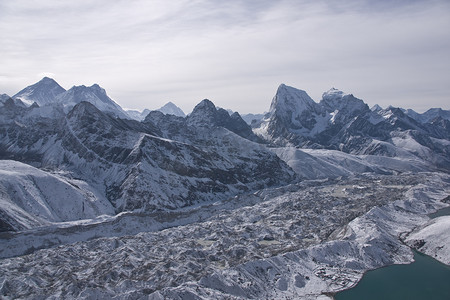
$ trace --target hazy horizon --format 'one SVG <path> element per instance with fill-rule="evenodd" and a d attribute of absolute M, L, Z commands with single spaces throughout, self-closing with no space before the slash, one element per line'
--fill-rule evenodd
<path fill-rule="evenodd" d="M 242 0 L 236 0 L 219 3 L 215 1 L 123 1 L 111 2 L 106 0 L 67 2 L 51 0 L 40 1 L 38 6 L 33 0 L 0 2 L 0 36 L 4 42 L 0 52 L 0 92 L 11 96 L 45 76 L 50 76 L 66 89 L 76 85 L 90 85 L 97 83 L 105 89 L 110 97 L 124 108 L 141 110 L 158 108 L 171 101 L 188 113 L 203 99 L 208 98 L 218 106 L 242 113 L 261 113 L 269 109 L 271 100 L 281 82 L 306 91 L 316 102 L 320 101 L 322 93 L 333 87 L 355 95 L 371 106 L 378 104 L 383 107 L 391 105 L 423 112 L 432 106 L 450 110 L 447 89 L 450 85 L 450 3 L 443 0 L 429 1 L 348 1 L 336 3 L 332 1 L 259 1 L 255 3 Z"/>

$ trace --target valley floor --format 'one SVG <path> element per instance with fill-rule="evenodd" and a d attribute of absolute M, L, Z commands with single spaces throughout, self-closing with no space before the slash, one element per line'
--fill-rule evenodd
<path fill-rule="evenodd" d="M 412 262 L 412 250 L 400 240 L 405 237 L 409 245 L 441 250 L 434 256 L 448 264 L 449 253 L 444 251 L 441 236 L 448 238 L 448 219 L 441 217 L 429 223 L 428 213 L 447 206 L 450 193 L 450 175 L 438 173 L 404 174 L 399 175 L 381 175 L 365 174 L 347 178 L 306 181 L 296 184 L 239 196 L 223 201 L 189 209 L 150 214 L 123 214 L 113 217 L 102 217 L 95 220 L 64 223 L 1 236 L 0 251 L 0 295 L 7 299 L 48 297 L 52 298 L 203 299 L 328 299 L 333 292 L 355 285 L 365 271 L 390 264 Z"/>

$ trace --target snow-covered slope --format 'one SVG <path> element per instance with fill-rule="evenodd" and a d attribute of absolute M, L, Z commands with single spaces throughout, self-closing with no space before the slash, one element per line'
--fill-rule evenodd
<path fill-rule="evenodd" d="M 440 261 L 450 266 L 450 216 L 443 216 L 438 218 L 430 220 L 430 221 L 414 231 L 406 237 L 406 243 L 424 253 L 435 258 Z"/>
<path fill-rule="evenodd" d="M 21 100 L 29 105 L 33 104 L 34 101 L 40 106 L 51 104 L 55 102 L 57 96 L 65 92 L 65 89 L 60 86 L 56 81 L 48 77 L 44 77 L 43 79 L 36 83 L 27 87 L 15 94 L 12 98 Z"/>
<path fill-rule="evenodd" d="M 37 169 L 31 166 L 16 161 L 0 160 L 0 231 L 31 229 L 38 226 L 47 225 L 52 222 L 70 221 L 84 219 L 90 219 L 105 214 L 113 214 L 114 210 L 111 204 L 107 199 L 84 182 L 79 180 L 69 179 Z"/>
<path fill-rule="evenodd" d="M 271 149 L 295 171 L 301 178 L 308 179 L 333 178 L 341 176 L 350 176 L 363 173 L 394 174 L 398 172 L 414 172 L 435 171 L 438 169 L 433 165 L 413 156 L 405 156 L 391 157 L 372 155 L 359 155 L 349 154 L 341 151 L 322 149 L 298 149 L 294 147 L 284 147 L 282 148 L 273 148 Z"/>

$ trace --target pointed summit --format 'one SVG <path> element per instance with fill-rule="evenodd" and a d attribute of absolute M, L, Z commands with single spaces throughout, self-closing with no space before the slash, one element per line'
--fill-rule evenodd
<path fill-rule="evenodd" d="M 13 96 L 14 99 L 19 99 L 30 106 L 35 102 L 41 107 L 51 105 L 63 106 L 66 113 L 70 110 L 77 104 L 83 101 L 89 102 L 102 111 L 115 115 L 117 117 L 126 119 L 130 118 L 126 112 L 106 94 L 105 90 L 97 84 L 87 87 L 83 85 L 73 87 L 67 91 L 63 88 L 54 80 L 48 77 L 44 77 L 42 80 L 20 91 L 20 92 Z"/>
<path fill-rule="evenodd" d="M 56 97 L 61 94 L 65 92 L 65 89 L 60 86 L 56 81 L 49 77 L 45 77 L 38 82 L 25 88 L 13 96 L 14 99 L 19 99 L 30 106 L 34 101 L 40 106 L 44 106 L 55 102 Z"/>
<path fill-rule="evenodd" d="M 306 110 L 310 110 L 318 112 L 320 111 L 320 107 L 318 105 L 305 91 L 288 86 L 282 83 L 278 88 L 276 94 L 273 99 L 271 105 L 270 109 L 270 113 L 275 113 L 279 116 L 286 116 L 286 114 L 291 115 L 292 113 L 296 114 L 300 114 Z"/>
<path fill-rule="evenodd" d="M 193 111 L 206 109 L 207 110 L 215 110 L 216 108 L 213 102 L 208 99 L 205 99 L 200 102 L 200 103 L 196 105 Z"/>
<path fill-rule="evenodd" d="M 165 114 L 176 115 L 174 116 L 184 117 L 186 116 L 182 109 L 180 108 L 173 103 L 171 102 L 169 102 L 165 104 L 165 105 L 158 109 L 156 110 Z"/>
<path fill-rule="evenodd" d="M 322 98 L 323 99 L 342 99 L 343 96 L 346 95 L 344 92 L 333 87 L 331 89 L 326 92 L 323 93 Z"/>
<path fill-rule="evenodd" d="M 376 104 L 370 108 L 372 112 L 378 112 L 382 110 L 383 110 L 383 108 L 377 104 Z"/>
<path fill-rule="evenodd" d="M 56 83 L 57 82 L 53 79 L 49 77 L 46 76 L 44 77 L 38 82 L 44 84 L 48 84 L 52 85 Z"/>
<path fill-rule="evenodd" d="M 276 132 L 296 130 L 309 131 L 314 127 L 316 123 L 315 116 L 321 114 L 322 109 L 305 91 L 281 84 L 278 88 L 275 96 L 272 101 L 269 113 L 265 120 L 272 124 L 268 128 L 271 133 L 272 134 Z"/>
<path fill-rule="evenodd" d="M 69 119 L 78 118 L 91 118 L 95 117 L 96 118 L 94 119 L 105 118 L 105 114 L 92 104 L 91 103 L 86 101 L 83 101 L 77 104 L 69 111 L 68 116 Z"/>
<path fill-rule="evenodd" d="M 261 141 L 252 131 L 251 127 L 245 122 L 237 112 L 230 115 L 224 108 L 217 108 L 209 99 L 204 99 L 196 106 L 192 112 L 186 119 L 189 126 L 193 126 L 199 128 L 206 128 L 209 130 L 215 127 L 222 127 L 227 129 L 246 139 L 257 142 Z"/>
<path fill-rule="evenodd" d="M 208 126 L 216 124 L 218 111 L 215 105 L 209 99 L 205 99 L 198 103 L 194 108 L 191 114 L 187 118 L 189 125 L 200 126 Z"/>

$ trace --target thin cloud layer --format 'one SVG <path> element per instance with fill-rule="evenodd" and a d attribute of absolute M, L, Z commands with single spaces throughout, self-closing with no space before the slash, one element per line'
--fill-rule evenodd
<path fill-rule="evenodd" d="M 67 89 L 72 85 L 99 83 L 122 106 L 132 108 L 156 108 L 171 100 L 188 112 L 203 98 L 208 98 L 220 106 L 243 112 L 260 112 L 267 110 L 277 86 L 282 82 L 307 91 L 318 102 L 322 93 L 333 86 L 354 94 L 370 104 L 393 105 L 422 111 L 432 106 L 450 109 L 446 89 L 450 84 L 450 4 L 446 1 L 347 1 L 343 4 L 330 1 L 241 1 L 100 1 L 38 1 L 0 1 L 0 36 L 3 42 L 0 48 L 0 92 L 11 94 L 40 79 L 42 74 L 54 74 L 54 78 Z"/>

